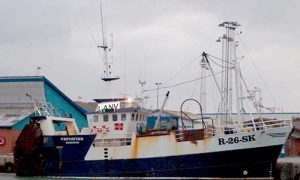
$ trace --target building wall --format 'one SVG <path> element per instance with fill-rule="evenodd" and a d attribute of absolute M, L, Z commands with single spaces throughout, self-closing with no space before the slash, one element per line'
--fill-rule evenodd
<path fill-rule="evenodd" d="M 21 115 L 14 120 L 11 121 L 15 123 L 6 122 L 4 118 L 0 131 L 0 141 L 5 139 L 5 145 L 0 145 L 0 154 L 12 153 L 17 139 L 21 131 L 30 120 L 30 118 L 33 114 L 34 110 L 32 102 L 30 98 L 25 94 L 28 94 L 35 100 L 42 104 L 42 105 L 48 102 L 56 109 L 60 110 L 61 115 L 66 116 L 66 114 L 71 115 L 76 121 L 79 128 L 86 127 L 88 126 L 85 111 L 80 108 L 71 100 L 66 96 L 48 80 L 45 77 L 39 76 L 37 77 L 0 77 L 0 104 L 3 109 L 2 113 L 3 117 L 7 114 L 16 114 Z M 11 111 L 17 107 L 19 108 L 15 111 Z M 61 125 L 60 128 L 64 128 Z"/>
<path fill-rule="evenodd" d="M 12 129 L 17 130 L 22 130 L 25 126 L 25 125 L 29 124 L 30 120 L 30 116 L 32 115 L 28 115 L 28 116 L 14 125 L 13 124 Z"/>
<path fill-rule="evenodd" d="M 285 145 L 285 149 L 286 155 L 291 156 L 300 156 L 300 140 L 299 138 L 289 137 Z"/>
<path fill-rule="evenodd" d="M 71 114 L 73 118 L 75 118 L 78 128 L 88 127 L 87 118 L 86 120 L 86 115 L 82 113 L 77 109 L 71 103 L 67 101 L 56 91 L 50 86 L 46 83 L 44 85 L 46 100 L 48 102 L 49 102 L 63 114 L 61 115 L 66 115 L 66 113 Z"/>
<path fill-rule="evenodd" d="M 70 99 L 66 96 L 57 88 L 46 78 L 42 76 L 13 76 L 11 77 L 0 77 L 0 107 L 5 108 L 9 108 L 20 107 L 18 108 L 27 107 L 25 108 L 31 107 L 34 112 L 33 107 L 32 100 L 25 94 L 28 94 L 35 100 L 42 105 L 48 102 L 56 109 L 60 111 L 62 116 L 66 116 L 67 113 L 73 117 L 76 121 L 79 128 L 86 127 L 88 126 L 87 119 L 86 120 L 85 110 L 79 107 Z M 26 118 L 21 120 L 16 118 L 16 124 L 12 125 L 12 129 L 21 130 L 29 121 L 30 112 Z M 7 122 L 4 127 L 8 127 Z"/>
<path fill-rule="evenodd" d="M 161 124 L 162 125 L 163 125 L 167 123 L 171 123 L 171 121 L 175 121 L 172 123 L 176 123 L 174 124 L 169 124 L 175 126 L 177 129 L 178 127 L 178 118 L 174 117 L 167 116 L 163 116 L 160 118 Z M 157 116 L 151 116 L 147 117 L 147 126 L 152 129 L 153 128 L 154 128 L 157 118 Z"/>
<path fill-rule="evenodd" d="M 15 143 L 21 131 L 20 130 L 4 129 L 0 129 L 0 138 L 5 138 L 5 145 L 0 145 L 0 154 L 13 153 L 13 148 L 14 150 Z"/>

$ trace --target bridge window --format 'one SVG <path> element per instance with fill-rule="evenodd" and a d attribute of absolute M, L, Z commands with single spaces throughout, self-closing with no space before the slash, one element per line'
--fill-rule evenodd
<path fill-rule="evenodd" d="M 103 120 L 104 122 L 108 122 L 108 115 L 106 114 L 107 115 L 103 115 Z"/>
<path fill-rule="evenodd" d="M 131 120 L 134 121 L 134 114 L 131 115 Z"/>
<path fill-rule="evenodd" d="M 115 121 L 119 120 L 118 119 L 118 118 L 117 114 L 113 114 L 112 116 L 112 120 Z"/>
<path fill-rule="evenodd" d="M 138 119 L 139 115 L 137 113 L 135 116 L 135 120 L 138 121 Z"/>
<path fill-rule="evenodd" d="M 99 115 L 93 115 L 93 122 L 98 122 L 99 121 L 98 116 Z"/>
<path fill-rule="evenodd" d="M 126 121 L 126 114 L 121 114 L 121 121 Z"/>

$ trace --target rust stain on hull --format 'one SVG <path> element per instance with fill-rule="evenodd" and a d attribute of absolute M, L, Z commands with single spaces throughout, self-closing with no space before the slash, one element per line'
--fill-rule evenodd
<path fill-rule="evenodd" d="M 136 158 L 134 159 L 138 158 L 138 150 L 139 138 L 135 138 L 133 142 L 132 157 L 132 158 Z"/>
<path fill-rule="evenodd" d="M 204 138 L 200 140 L 177 142 L 174 131 L 171 131 L 169 135 L 157 136 L 152 136 L 136 137 L 133 142 L 132 147 L 132 151 L 131 158 L 137 159 L 138 158 L 144 158 L 156 156 L 158 157 L 160 156 L 162 157 L 168 155 L 181 155 L 193 153 L 197 153 L 202 152 L 208 149 L 211 145 L 211 138 Z"/>

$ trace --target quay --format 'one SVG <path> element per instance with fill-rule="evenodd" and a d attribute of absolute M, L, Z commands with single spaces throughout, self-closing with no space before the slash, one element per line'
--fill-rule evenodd
<path fill-rule="evenodd" d="M 287 179 L 291 179 L 298 180 L 300 179 L 300 157 L 287 157 L 283 158 L 279 158 L 277 161 L 277 169 L 279 173 L 279 178 L 283 180 Z"/>

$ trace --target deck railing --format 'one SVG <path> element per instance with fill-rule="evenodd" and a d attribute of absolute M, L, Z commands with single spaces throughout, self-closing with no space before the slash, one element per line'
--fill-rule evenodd
<path fill-rule="evenodd" d="M 205 128 L 204 135 L 205 137 L 209 137 L 227 134 L 244 133 L 256 131 L 260 130 L 264 130 L 276 128 L 285 127 L 292 127 L 292 120 L 281 120 L 273 119 L 263 120 L 263 119 L 256 122 L 247 122 L 229 125 L 225 126 L 217 127 L 209 126 L 205 126 L 208 128 Z"/>
<path fill-rule="evenodd" d="M 98 134 L 95 139 L 93 145 L 93 146 L 98 147 L 102 147 L 119 146 L 130 146 L 132 142 L 133 137 L 133 133 L 127 133 L 123 134 L 112 134 L 106 135 Z"/>

